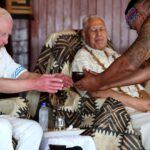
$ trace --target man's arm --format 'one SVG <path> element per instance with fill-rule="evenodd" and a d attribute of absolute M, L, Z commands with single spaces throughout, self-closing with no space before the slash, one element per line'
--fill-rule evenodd
<path fill-rule="evenodd" d="M 149 79 L 148 74 L 149 72 L 146 68 L 146 75 L 144 75 L 144 70 L 137 70 L 145 60 L 147 60 L 150 56 L 150 17 L 148 17 L 148 18 L 144 23 L 141 28 L 141 30 L 138 35 L 138 37 L 135 41 L 122 56 L 111 65 L 104 73 L 102 78 L 107 79 L 105 78 L 110 79 L 106 81 L 108 82 L 102 83 L 102 84 L 101 88 L 104 84 L 105 88 L 107 88 L 118 86 L 127 85 L 134 83 L 140 83 Z M 130 77 L 130 80 L 127 79 Z M 109 78 L 106 77 L 108 76 Z M 136 80 L 135 78 L 136 76 Z M 132 81 L 133 79 L 133 83 Z M 108 75 L 109 74 L 111 75 Z M 108 87 L 107 86 L 108 84 Z"/>
<path fill-rule="evenodd" d="M 46 92 L 53 93 L 57 92 L 57 91 L 62 89 L 65 87 L 71 86 L 72 82 L 70 78 L 64 75 L 60 74 L 45 74 L 41 75 L 36 73 L 26 72 L 25 72 L 21 74 L 18 79 L 14 79 L 0 78 L 0 92 L 3 93 L 16 93 L 26 91 L 34 90 L 42 92 Z"/>
<path fill-rule="evenodd" d="M 148 51 L 143 48 L 141 44 L 137 41 L 133 43 L 133 44 L 128 50 L 127 52 L 118 58 L 102 73 L 98 75 L 93 75 L 93 74 L 89 72 L 85 72 L 85 77 L 76 84 L 77 87 L 83 90 L 92 91 L 94 91 L 100 89 L 102 90 L 107 89 L 113 87 L 131 84 L 128 79 L 130 76 L 130 82 L 135 76 L 135 72 L 139 71 L 137 70 L 147 57 L 147 55 Z M 147 79 L 143 78 L 142 81 L 146 80 Z M 137 78 L 136 82 L 139 82 Z M 135 84 L 135 79 L 134 82 Z M 139 72 L 138 74 L 140 74 Z M 142 77 L 144 77 L 143 75 Z"/>
<path fill-rule="evenodd" d="M 147 67 L 143 69 L 140 69 L 136 71 L 133 73 L 131 73 L 133 74 L 128 76 L 123 80 L 119 80 L 113 83 L 114 88 L 115 87 L 119 84 L 120 86 L 131 85 L 138 83 L 142 83 L 147 80 L 150 80 L 150 66 Z M 107 85 L 106 89 L 108 87 Z M 105 87 L 104 88 L 105 90 Z"/>
<path fill-rule="evenodd" d="M 146 99 L 133 97 L 122 93 L 119 93 L 110 89 L 107 90 L 101 91 L 99 91 L 91 92 L 90 95 L 97 98 L 104 98 L 111 97 L 123 103 L 123 105 L 134 108 L 134 109 L 144 112 L 150 111 L 150 99 Z"/>
<path fill-rule="evenodd" d="M 144 61 L 148 59 L 150 55 L 150 27 L 149 29 L 150 23 L 150 19 L 149 19 L 144 22 L 144 23 L 136 41 L 130 46 L 126 52 L 112 63 L 112 65 L 110 65 L 108 69 L 107 69 L 102 73 L 97 76 L 87 73 L 85 74 L 85 78 L 79 81 L 76 85 L 79 88 L 83 90 L 92 91 L 94 91 L 100 89 L 105 89 L 109 88 L 128 84 L 128 78 L 130 75 L 130 81 L 134 80 L 135 74 L 134 74 L 138 69 Z M 142 82 L 148 79 L 143 76 L 141 77 L 143 77 Z M 139 81 L 140 80 L 136 80 L 137 84 Z M 139 73 L 138 73 L 139 75 L 141 74 Z"/>

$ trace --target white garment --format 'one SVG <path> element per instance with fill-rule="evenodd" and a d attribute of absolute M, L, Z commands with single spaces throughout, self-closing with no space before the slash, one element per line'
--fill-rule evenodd
<path fill-rule="evenodd" d="M 13 117 L 11 117 L 4 115 L 3 117 L 1 114 L 0 119 L 0 150 L 13 150 L 12 141 L 12 136 L 16 139 L 18 143 L 16 149 L 17 150 L 39 150 L 39 148 L 41 140 L 43 133 L 42 129 L 38 123 L 34 121 L 25 119 L 21 119 Z"/>
<path fill-rule="evenodd" d="M 13 150 L 12 139 L 12 127 L 10 123 L 6 119 L 0 118 L 0 150 Z"/>
<path fill-rule="evenodd" d="M 13 150 L 12 141 L 12 136 L 16 139 L 18 143 L 16 149 L 17 150 L 38 150 L 42 136 L 43 131 L 39 124 L 37 122 L 25 119 L 21 119 L 4 115 L 0 115 L 0 150 Z M 19 77 L 23 72 L 27 71 L 24 67 L 14 62 L 14 61 L 11 57 L 7 52 L 5 48 L 5 47 L 1 48 L 0 49 L 0 78 L 10 78 L 15 79 Z"/>
<path fill-rule="evenodd" d="M 86 45 L 87 48 L 100 60 L 101 64 L 103 64 L 105 68 L 104 68 L 98 64 L 90 53 L 83 48 L 77 52 L 72 63 L 72 71 L 77 71 L 82 72 L 84 68 L 85 69 L 90 70 L 95 72 L 100 73 L 102 72 L 111 65 L 114 60 L 120 56 L 118 53 L 113 50 L 109 48 L 105 48 L 105 50 L 100 50 L 94 49 Z M 137 84 L 137 88 L 136 85 L 124 86 L 120 88 L 125 93 L 134 97 L 139 97 L 139 95 L 138 90 L 139 89 L 142 90 L 144 89 L 141 85 Z M 113 90 L 118 91 L 120 90 L 119 88 L 113 88 Z"/>
<path fill-rule="evenodd" d="M 87 136 L 77 135 L 73 135 L 73 132 L 71 136 L 71 132 L 70 130 L 70 135 L 67 135 L 67 131 L 66 131 L 64 131 L 64 135 L 61 135 L 61 131 L 59 136 L 54 134 L 54 131 L 52 134 L 54 135 L 48 134 L 51 135 L 46 137 L 44 136 L 43 135 L 42 141 L 40 146 L 40 150 L 48 150 L 49 148 L 50 143 L 52 145 L 66 145 L 66 148 L 77 146 L 79 146 L 83 148 L 83 150 L 96 150 L 96 147 L 93 139 L 91 138 L 93 137 Z M 66 132 L 66 136 L 65 133 L 65 132 Z"/>
<path fill-rule="evenodd" d="M 134 129 L 136 130 L 141 134 L 142 144 L 145 149 L 146 150 L 150 150 L 150 113 L 148 112 L 144 113 L 140 112 L 142 113 L 138 113 L 130 115 L 132 124 Z"/>
<path fill-rule="evenodd" d="M 1 48 L 0 49 L 0 77 L 7 78 L 12 78 L 14 79 L 20 76 L 23 72 L 27 71 L 24 67 L 19 64 L 15 63 L 14 61 L 8 53 L 5 48 L 5 47 Z"/>
<path fill-rule="evenodd" d="M 103 64 L 105 68 L 102 67 L 98 64 L 90 53 L 83 48 L 77 52 L 72 63 L 72 71 L 78 71 L 82 72 L 83 68 L 87 69 L 88 70 L 92 70 L 92 71 L 100 73 L 104 71 L 105 69 L 106 68 L 108 68 L 113 61 L 118 57 L 120 56 L 118 53 L 109 48 L 107 48 L 104 50 L 100 50 L 94 49 L 86 45 L 86 46 L 100 61 Z M 143 145 L 146 150 L 150 150 L 150 134 L 149 136 L 150 130 L 150 113 L 137 112 L 135 109 L 128 107 L 126 107 L 127 110 L 130 115 L 132 124 L 133 124 L 133 128 L 137 130 L 141 134 L 142 138 L 142 143 Z M 121 87 L 121 90 L 127 94 L 132 96 L 135 97 L 139 97 L 139 95 L 137 87 L 134 85 L 130 85 L 132 86 L 127 86 Z M 144 89 L 140 84 L 137 85 L 140 90 L 144 90 Z M 112 88 L 116 91 L 119 90 L 116 88 Z"/>

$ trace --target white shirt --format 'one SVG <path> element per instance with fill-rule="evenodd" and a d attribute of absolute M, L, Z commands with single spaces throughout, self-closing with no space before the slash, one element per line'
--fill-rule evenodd
<path fill-rule="evenodd" d="M 10 78 L 15 79 L 19 77 L 23 72 L 27 71 L 24 67 L 19 64 L 16 63 L 8 53 L 9 52 L 7 52 L 5 47 L 1 47 L 3 48 L 0 48 L 0 77 L 3 78 Z"/>
<path fill-rule="evenodd" d="M 72 71 L 77 71 L 82 72 L 83 69 L 91 70 L 95 72 L 100 73 L 102 72 L 111 65 L 114 60 L 120 56 L 118 53 L 108 47 L 104 49 L 106 50 L 100 50 L 94 49 L 86 45 L 86 48 L 90 51 L 99 59 L 101 64 L 103 64 L 103 66 L 100 66 L 98 63 L 89 52 L 85 50 L 85 48 L 80 49 L 75 56 L 73 61 L 72 64 Z M 134 86 L 136 85 L 125 86 L 120 88 L 122 91 L 123 92 L 134 97 L 139 97 L 139 94 L 138 89 L 141 90 L 145 89 L 140 85 L 138 84 L 138 85 Z M 113 88 L 113 90 L 117 91 L 121 91 L 117 88 Z M 103 67 L 104 65 L 104 69 Z"/>

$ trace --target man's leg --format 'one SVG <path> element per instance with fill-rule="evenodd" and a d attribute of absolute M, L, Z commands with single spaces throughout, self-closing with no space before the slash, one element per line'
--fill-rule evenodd
<path fill-rule="evenodd" d="M 10 121 L 12 125 L 13 129 L 13 136 L 18 140 L 18 144 L 17 145 L 16 150 L 31 150 L 29 149 L 35 150 L 39 150 L 39 148 L 41 140 L 43 133 L 41 126 L 36 122 L 31 120 L 25 119 L 14 118 L 10 118 Z"/>
<path fill-rule="evenodd" d="M 12 127 L 8 120 L 4 118 L 0 117 L 0 150 L 13 150 L 12 139 Z"/>
<path fill-rule="evenodd" d="M 143 145 L 146 150 L 150 150 L 150 113 L 148 112 L 146 113 L 142 113 L 131 115 L 131 121 L 133 125 L 134 130 L 135 129 L 141 134 L 142 142 Z"/>

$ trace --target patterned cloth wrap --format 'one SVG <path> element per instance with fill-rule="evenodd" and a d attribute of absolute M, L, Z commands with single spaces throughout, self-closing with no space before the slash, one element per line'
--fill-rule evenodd
<path fill-rule="evenodd" d="M 98 150 L 115 150 L 119 149 L 124 150 L 130 149 L 139 150 L 143 149 L 139 135 L 134 131 L 128 114 L 121 102 L 111 98 L 107 98 L 104 102 L 97 99 L 95 100 L 92 98 L 85 96 L 81 96 L 74 88 L 70 88 L 63 91 L 64 92 L 63 97 L 60 97 L 61 100 L 63 100 L 64 104 L 57 112 L 53 106 L 58 96 L 57 94 L 40 93 L 38 99 L 39 103 L 42 101 L 47 101 L 53 110 L 53 121 L 57 113 L 65 116 L 66 125 L 68 126 L 72 124 L 75 128 L 81 128 L 86 130 L 81 135 L 88 135 L 92 136 L 95 142 L 96 146 Z M 44 73 L 55 73 L 62 72 L 67 75 L 71 75 L 70 69 L 72 61 L 76 53 L 80 48 L 84 46 L 81 36 L 81 30 L 68 30 L 70 31 L 65 31 L 57 33 L 51 34 L 43 48 L 36 65 L 35 72 Z M 108 41 L 108 46 L 112 47 L 110 41 Z M 31 92 L 28 98 L 33 97 Z"/>
<path fill-rule="evenodd" d="M 3 115 L 8 115 L 21 118 L 30 118 L 29 110 L 28 101 L 26 99 L 19 97 L 14 97 L 12 98 L 0 99 L 0 114 Z"/>

